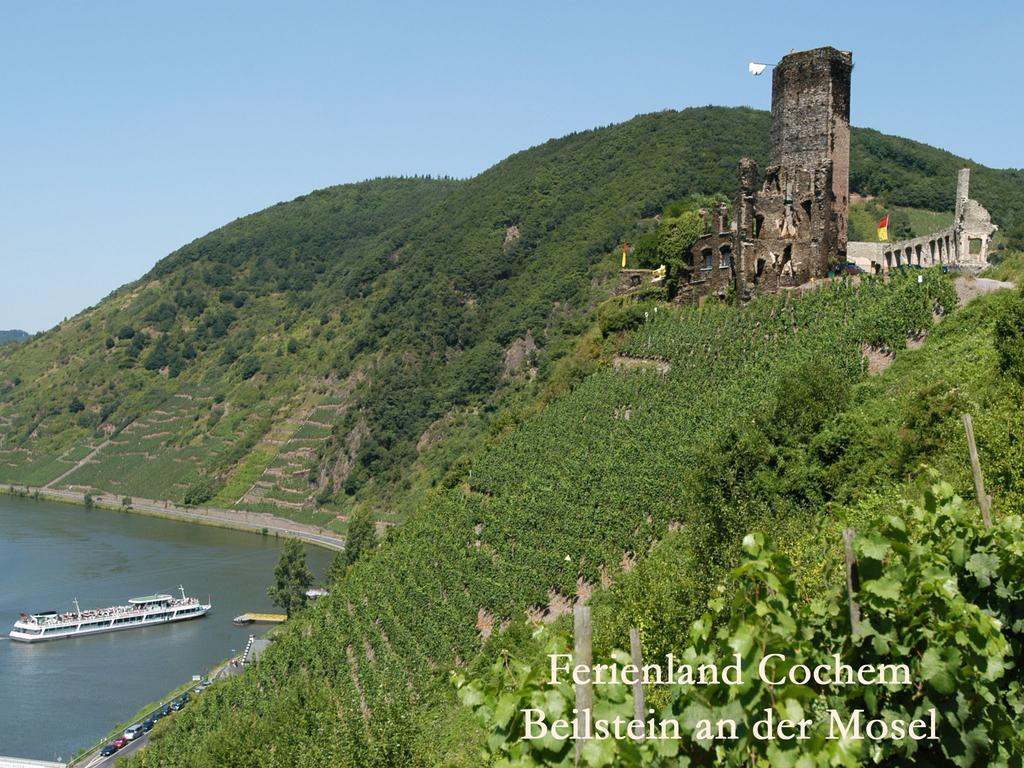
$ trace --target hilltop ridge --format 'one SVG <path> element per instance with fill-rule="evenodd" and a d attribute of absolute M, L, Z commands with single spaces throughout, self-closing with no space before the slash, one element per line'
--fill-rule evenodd
<path fill-rule="evenodd" d="M 25 331 L 13 329 L 14 330 L 0 330 L 0 344 L 4 344 L 10 342 L 20 342 L 29 338 L 29 334 Z"/>

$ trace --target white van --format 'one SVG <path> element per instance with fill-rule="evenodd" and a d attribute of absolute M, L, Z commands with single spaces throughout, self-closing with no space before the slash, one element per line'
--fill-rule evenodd
<path fill-rule="evenodd" d="M 123 734 L 123 736 L 126 740 L 131 741 L 137 738 L 145 733 L 145 727 L 141 724 L 136 724 L 129 727 Z"/>

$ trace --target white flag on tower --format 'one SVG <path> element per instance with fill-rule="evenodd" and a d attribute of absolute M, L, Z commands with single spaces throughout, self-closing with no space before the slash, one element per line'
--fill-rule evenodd
<path fill-rule="evenodd" d="M 748 67 L 749 73 L 755 76 L 759 76 L 764 72 L 768 65 L 766 64 L 754 62 L 749 62 Z"/>

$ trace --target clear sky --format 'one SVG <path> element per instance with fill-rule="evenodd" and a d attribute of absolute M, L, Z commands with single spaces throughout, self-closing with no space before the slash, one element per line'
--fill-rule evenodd
<path fill-rule="evenodd" d="M 747 61 L 775 62 L 789 50 L 829 45 L 854 51 L 852 122 L 930 143 L 994 167 L 1024 167 L 1020 133 L 1024 118 L 1016 54 L 1024 27 L 1024 2 L 743 2 L 522 1 L 518 2 L 228 2 L 187 0 L 159 3 L 0 0 L 0 328 L 44 329 L 96 302 L 123 283 L 138 277 L 169 252 L 231 219 L 324 186 L 383 175 L 424 174 L 475 175 L 513 152 L 569 132 L 625 120 L 639 113 L 706 104 L 770 107 L 770 76 L 749 77 Z"/>

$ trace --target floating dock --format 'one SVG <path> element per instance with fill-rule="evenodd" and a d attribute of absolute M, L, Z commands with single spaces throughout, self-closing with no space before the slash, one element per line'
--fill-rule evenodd
<path fill-rule="evenodd" d="M 237 616 L 233 619 L 233 623 L 237 625 L 245 625 L 255 623 L 283 623 L 288 617 L 284 614 L 248 612 Z"/>

